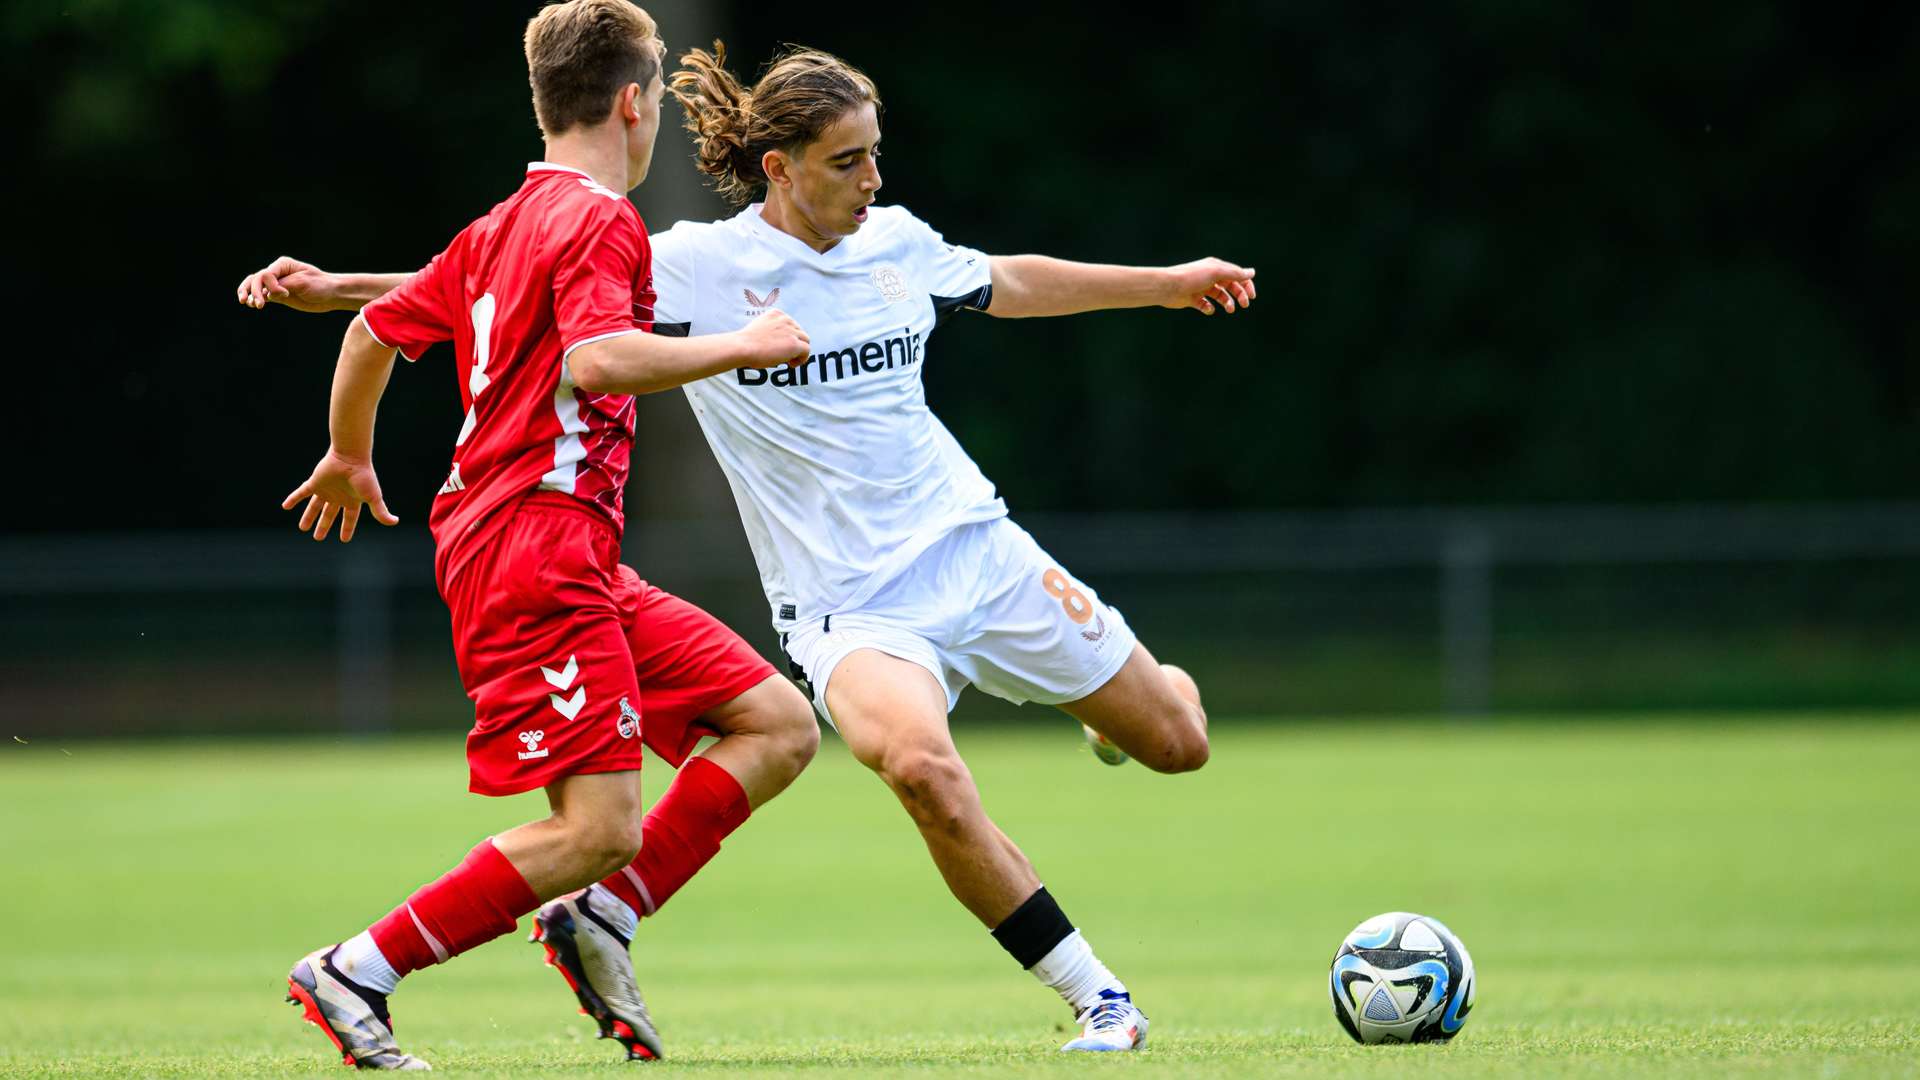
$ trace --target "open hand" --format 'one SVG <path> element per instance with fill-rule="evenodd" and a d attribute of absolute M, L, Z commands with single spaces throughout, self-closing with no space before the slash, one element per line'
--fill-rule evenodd
<path fill-rule="evenodd" d="M 307 503 L 297 526 L 304 532 L 310 530 L 316 541 L 324 540 L 337 517 L 341 520 L 339 539 L 345 544 L 353 538 L 363 504 L 371 507 L 374 518 L 384 525 L 393 526 L 399 522 L 386 506 L 376 474 L 370 461 L 357 461 L 341 455 L 331 448 L 317 465 L 309 479 L 283 499 L 282 509 L 290 510 L 304 499 Z"/>
<path fill-rule="evenodd" d="M 1232 314 L 1237 308 L 1249 306 L 1256 296 L 1254 281 L 1255 269 L 1243 268 L 1216 258 L 1206 258 L 1169 268 L 1173 283 L 1171 294 L 1159 305 L 1173 309 L 1191 308 L 1212 316 L 1217 306 Z"/>
<path fill-rule="evenodd" d="M 307 313 L 333 310 L 333 276 L 316 267 L 288 256 L 281 256 L 266 267 L 247 276 L 237 288 L 237 299 L 244 305 L 257 309 L 264 308 L 268 302 L 279 303 Z"/>

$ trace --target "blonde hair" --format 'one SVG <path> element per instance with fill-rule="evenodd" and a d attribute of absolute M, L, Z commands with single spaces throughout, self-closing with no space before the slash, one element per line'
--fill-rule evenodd
<path fill-rule="evenodd" d="M 652 16 L 627 0 L 569 0 L 545 7 L 527 24 L 524 45 L 537 122 L 545 136 L 557 136 L 578 125 L 593 125 L 604 121 L 612 111 L 615 95 L 629 83 L 647 87 L 659 70 L 665 47 Z"/>
<path fill-rule="evenodd" d="M 881 104 L 876 87 L 868 76 L 839 58 L 818 50 L 791 48 L 776 57 L 749 92 L 727 68 L 724 44 L 716 39 L 712 54 L 696 48 L 680 58 L 680 69 L 670 77 L 669 87 L 686 112 L 685 126 L 696 142 L 697 167 L 711 178 L 718 193 L 735 205 L 746 204 L 768 184 L 761 157 L 772 148 L 796 153 L 851 110 L 865 103 Z"/>

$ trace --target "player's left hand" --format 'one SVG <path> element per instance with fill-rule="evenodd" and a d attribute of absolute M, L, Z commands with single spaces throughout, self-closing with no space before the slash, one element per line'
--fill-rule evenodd
<path fill-rule="evenodd" d="M 331 448 L 316 466 L 310 478 L 283 500 L 282 509 L 290 510 L 304 499 L 307 503 L 297 526 L 303 532 L 311 530 L 315 541 L 324 541 L 337 516 L 341 524 L 339 539 L 344 543 L 352 540 L 364 504 L 371 507 L 374 518 L 384 525 L 393 526 L 399 521 L 387 508 L 371 461 L 347 458 Z"/>
<path fill-rule="evenodd" d="M 1206 258 L 1168 268 L 1172 281 L 1171 294 L 1159 305 L 1171 309 L 1191 308 L 1211 316 L 1218 307 L 1229 313 L 1251 304 L 1257 294 L 1254 284 L 1255 269 L 1241 267 L 1216 258 Z"/>

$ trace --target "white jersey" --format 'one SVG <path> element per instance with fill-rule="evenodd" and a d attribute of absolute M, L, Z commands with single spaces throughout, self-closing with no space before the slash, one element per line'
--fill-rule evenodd
<path fill-rule="evenodd" d="M 681 223 L 651 238 L 656 332 L 701 335 L 737 331 L 769 307 L 786 312 L 809 334 L 813 351 L 804 365 L 766 370 L 742 369 L 689 384 L 684 389 L 735 495 L 776 624 L 831 615 L 860 606 L 927 548 L 961 525 L 1004 517 L 1007 510 L 990 483 L 927 406 L 921 375 L 931 331 L 961 308 L 986 309 L 992 296 L 989 258 L 977 250 L 954 246 L 902 207 L 873 207 L 861 229 L 823 254 L 765 222 L 756 203 L 733 218 L 711 223 Z"/>

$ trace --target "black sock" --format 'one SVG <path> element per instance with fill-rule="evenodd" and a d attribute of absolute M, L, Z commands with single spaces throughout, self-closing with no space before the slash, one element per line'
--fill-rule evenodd
<path fill-rule="evenodd" d="M 1029 969 L 1039 962 L 1075 929 L 1043 885 L 990 933 L 1024 969 Z"/>

